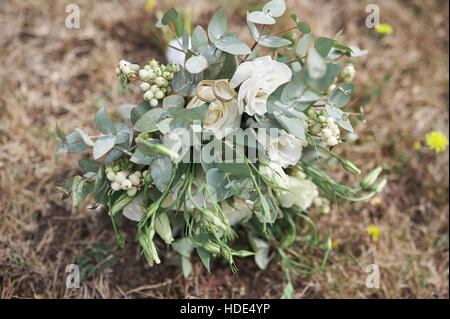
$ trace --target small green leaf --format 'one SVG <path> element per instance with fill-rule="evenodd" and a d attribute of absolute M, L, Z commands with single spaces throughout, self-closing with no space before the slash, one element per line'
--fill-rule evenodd
<path fill-rule="evenodd" d="M 208 66 L 208 62 L 205 57 L 201 56 L 192 56 L 186 61 L 185 66 L 186 70 L 190 73 L 195 74 L 199 73 L 205 70 Z"/>
<path fill-rule="evenodd" d="M 178 15 L 177 11 L 175 9 L 171 8 L 169 11 L 165 12 L 162 18 L 161 17 L 161 22 L 163 25 L 167 25 L 172 22 L 176 20 Z"/>
<path fill-rule="evenodd" d="M 163 107 L 166 111 L 168 108 L 177 107 L 184 107 L 185 105 L 185 101 L 183 96 L 174 94 L 168 96 L 163 99 Z"/>
<path fill-rule="evenodd" d="M 192 49 L 194 52 L 198 52 L 199 49 L 208 45 L 208 39 L 207 34 L 204 29 L 200 26 L 197 26 L 194 30 L 191 37 Z"/>
<path fill-rule="evenodd" d="M 232 77 L 237 67 L 237 60 L 235 56 L 226 52 L 222 52 L 219 58 L 213 62 L 209 62 L 209 66 L 204 72 L 204 79 L 214 80 L 217 79 L 227 79 Z"/>
<path fill-rule="evenodd" d="M 150 110 L 143 115 L 141 117 L 135 124 L 134 127 L 135 130 L 140 132 L 155 131 L 157 130 L 157 126 L 156 126 L 159 121 L 163 119 L 167 116 L 167 111 L 161 108 L 156 108 Z"/>
<path fill-rule="evenodd" d="M 250 171 L 248 165 L 244 163 L 217 163 L 217 168 L 225 174 L 233 176 L 246 177 L 250 176 Z"/>
<path fill-rule="evenodd" d="M 292 42 L 287 39 L 275 36 L 266 36 L 262 38 L 258 41 L 258 43 L 259 45 L 267 47 L 276 48 L 284 46 L 287 46 L 291 44 L 291 43 Z"/>
<path fill-rule="evenodd" d="M 158 157 L 153 163 L 151 167 L 151 176 L 156 186 L 159 191 L 164 192 L 166 189 L 170 181 L 172 173 L 172 164 L 171 160 L 167 157 Z"/>
<path fill-rule="evenodd" d="M 210 266 L 211 254 L 202 247 L 196 247 L 197 252 L 203 264 L 209 273 L 210 273 Z"/>
<path fill-rule="evenodd" d="M 327 70 L 327 66 L 324 60 L 320 54 L 315 50 L 311 49 L 309 49 L 307 59 L 307 68 L 309 75 L 311 79 L 316 80 L 322 77 L 326 74 Z"/>
<path fill-rule="evenodd" d="M 190 277 L 189 276 L 192 271 L 192 264 L 188 258 L 184 257 L 182 257 L 181 260 L 181 264 L 184 278 Z"/>
<path fill-rule="evenodd" d="M 312 31 L 311 30 L 310 26 L 306 23 L 302 22 L 298 22 L 297 25 L 298 30 L 304 34 L 308 34 Z"/>
<path fill-rule="evenodd" d="M 342 83 L 333 90 L 328 98 L 328 103 L 332 105 L 333 106 L 340 108 L 344 107 L 350 100 L 353 92 L 354 90 L 354 85 L 350 83 Z"/>
<path fill-rule="evenodd" d="M 108 134 L 109 135 L 103 135 L 97 138 L 94 144 L 93 153 L 94 159 L 97 159 L 103 156 L 107 153 L 114 147 L 116 139 L 116 136 Z"/>
<path fill-rule="evenodd" d="M 171 248 L 185 258 L 189 258 L 192 251 L 193 251 L 194 247 L 192 243 L 187 237 L 184 237 L 172 243 Z"/>
<path fill-rule="evenodd" d="M 101 165 L 101 163 L 97 162 L 98 161 L 87 159 L 81 159 L 79 162 L 79 166 L 87 171 L 92 172 L 97 172 L 99 169 Z"/>
<path fill-rule="evenodd" d="M 273 18 L 268 14 L 264 12 L 258 11 L 253 11 L 255 12 L 251 12 L 248 16 L 248 20 L 252 22 L 257 24 L 261 24 L 270 25 L 275 24 L 275 19 Z"/>
<path fill-rule="evenodd" d="M 322 37 L 318 37 L 320 38 L 317 38 L 314 45 L 317 51 L 322 57 L 326 57 L 332 48 L 335 41 L 332 39 Z"/>
<path fill-rule="evenodd" d="M 209 38 L 213 43 L 215 42 L 225 34 L 227 29 L 227 24 L 225 15 L 223 10 L 219 9 L 215 15 L 213 17 L 210 22 L 208 26 L 208 34 Z"/>
<path fill-rule="evenodd" d="M 113 134 L 113 135 L 117 134 L 117 131 L 114 125 L 109 118 L 106 112 L 104 107 L 102 107 L 97 113 L 94 121 L 97 128 L 101 133 L 106 134 Z"/>
<path fill-rule="evenodd" d="M 353 50 L 349 47 L 341 44 L 335 43 L 334 42 L 333 47 L 339 50 L 349 52 L 349 53 L 353 53 Z"/>
<path fill-rule="evenodd" d="M 283 15 L 286 9 L 286 5 L 284 0 L 273 0 L 264 5 L 263 10 L 266 13 L 272 17 L 279 17 Z"/>
<path fill-rule="evenodd" d="M 215 42 L 216 47 L 221 50 L 229 53 L 235 55 L 243 55 L 250 54 L 251 52 L 250 48 L 242 41 L 234 37 L 225 37 L 220 39 Z"/>
<path fill-rule="evenodd" d="M 312 34 L 308 33 L 310 34 L 305 34 L 300 40 L 298 43 L 296 50 L 296 55 L 299 57 L 305 57 L 308 51 L 308 47 Z"/>
<path fill-rule="evenodd" d="M 78 132 L 74 131 L 73 133 L 69 134 L 66 138 L 67 149 L 68 153 L 72 154 L 82 152 L 90 148 L 89 145 L 85 144 L 82 138 Z"/>

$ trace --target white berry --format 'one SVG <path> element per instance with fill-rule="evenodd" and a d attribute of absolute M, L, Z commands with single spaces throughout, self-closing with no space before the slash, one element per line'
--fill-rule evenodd
<path fill-rule="evenodd" d="M 114 181 L 116 176 L 114 172 L 113 171 L 109 171 L 111 172 L 108 172 L 106 176 L 108 180 L 113 181 Z"/>
<path fill-rule="evenodd" d="M 127 179 L 125 179 L 121 184 L 121 188 L 124 190 L 128 190 L 133 186 L 131 181 Z"/>
<path fill-rule="evenodd" d="M 139 177 L 134 174 L 131 174 L 128 178 L 128 179 L 132 184 L 133 185 L 139 185 L 140 181 Z"/>
<path fill-rule="evenodd" d="M 131 197 L 135 195 L 137 192 L 137 188 L 135 187 L 131 187 L 131 188 L 127 190 L 127 195 Z"/>
<path fill-rule="evenodd" d="M 121 189 L 121 185 L 115 182 L 114 181 L 111 185 L 112 190 L 115 191 L 119 191 Z"/>

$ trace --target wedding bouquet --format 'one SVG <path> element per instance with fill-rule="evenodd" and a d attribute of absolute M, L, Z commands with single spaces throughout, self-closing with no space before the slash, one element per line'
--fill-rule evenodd
<path fill-rule="evenodd" d="M 283 0 L 272 0 L 259 11 L 247 13 L 247 27 L 255 42 L 251 48 L 234 33 L 228 33 L 226 18 L 222 9 L 214 15 L 206 31 L 200 26 L 178 37 L 173 24 L 180 16 L 174 8 L 167 11 L 155 26 L 170 29 L 175 37 L 169 46 L 174 60 L 165 65 L 153 60 L 142 67 L 124 60 L 119 61 L 116 71 L 123 89 L 131 82 L 139 82 L 143 100 L 138 106 L 122 108 L 123 122 L 112 122 L 103 107 L 95 115 L 95 125 L 101 134 L 91 137 L 81 128 L 66 136 L 57 126 L 57 134 L 62 141 L 57 154 L 81 152 L 93 148 L 93 159 L 82 159 L 79 163 L 85 174 L 67 180 L 63 191 L 66 197 L 72 194 L 74 207 L 78 205 L 91 193 L 98 205 L 107 205 L 119 246 L 124 247 L 124 239 L 119 233 L 118 226 L 123 216 L 137 222 L 137 239 L 149 264 L 160 264 L 161 254 L 156 235 L 173 250 L 171 261 L 181 264 L 184 275 L 188 276 L 192 268 L 190 257 L 194 249 L 209 272 L 211 258 L 221 256 L 236 271 L 235 258 L 253 256 L 259 268 L 267 268 L 270 250 L 277 253 L 287 279 L 284 297 L 292 296 L 291 273 L 310 274 L 322 269 L 332 248 L 330 234 L 325 238 L 319 235 L 308 209 L 313 207 L 326 213 L 330 211 L 330 202 L 340 198 L 351 201 L 363 201 L 381 192 L 387 179 L 376 182 L 382 168 L 378 168 L 364 177 L 357 189 L 335 183 L 320 167 L 327 158 L 334 157 L 344 169 L 353 174 L 362 173 L 352 162 L 335 154 L 331 149 L 343 146 L 342 130 L 353 132 L 351 117 L 363 120 L 363 113 L 349 113 L 342 110 L 350 100 L 355 86 L 350 83 L 356 72 L 352 63 L 342 67 L 336 62 L 343 57 L 358 57 L 368 52 L 342 44 L 342 31 L 331 38 L 318 37 L 310 44 L 313 37 L 309 26 L 292 14 L 294 26 L 277 32 L 273 27 L 277 18 L 284 14 L 286 8 Z M 306 251 L 321 259 L 317 262 L 304 256 Z M 268 54 L 260 56 L 262 50 Z"/>

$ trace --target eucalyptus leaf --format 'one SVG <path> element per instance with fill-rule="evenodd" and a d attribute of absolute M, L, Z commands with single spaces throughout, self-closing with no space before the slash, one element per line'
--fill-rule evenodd
<path fill-rule="evenodd" d="M 253 11 L 255 12 L 251 12 L 248 16 L 248 20 L 252 22 L 257 24 L 261 24 L 270 25 L 275 24 L 275 19 L 273 18 L 268 14 L 264 12 L 258 11 Z"/>
<path fill-rule="evenodd" d="M 155 131 L 157 130 L 157 123 L 168 115 L 167 111 L 161 108 L 154 108 L 156 109 L 152 109 L 147 112 L 135 123 L 134 128 L 135 130 L 140 132 Z"/>
<path fill-rule="evenodd" d="M 299 57 L 305 57 L 308 51 L 308 47 L 312 34 L 308 33 L 303 36 L 298 43 L 296 50 L 296 55 Z"/>
<path fill-rule="evenodd" d="M 205 70 L 208 66 L 208 62 L 205 57 L 201 56 L 193 56 L 188 59 L 185 64 L 185 67 L 187 71 L 193 74 L 196 74 L 201 72 Z"/>
<path fill-rule="evenodd" d="M 183 96 L 174 94 L 168 96 L 163 99 L 163 107 L 166 111 L 168 108 L 175 107 L 184 107 L 185 105 L 185 101 Z"/>
<path fill-rule="evenodd" d="M 354 85 L 350 83 L 342 83 L 333 90 L 330 94 L 328 98 L 328 103 L 332 105 L 333 106 L 340 108 L 344 107 L 350 100 L 353 92 L 354 90 Z"/>
<path fill-rule="evenodd" d="M 208 34 L 209 38 L 213 43 L 215 42 L 225 34 L 227 29 L 227 24 L 225 15 L 223 10 L 219 9 L 215 15 L 213 17 L 210 22 L 208 26 Z"/>
<path fill-rule="evenodd" d="M 192 271 L 192 265 L 191 261 L 187 258 L 183 256 L 181 259 L 181 262 L 182 270 L 184 278 L 188 278 Z"/>
<path fill-rule="evenodd" d="M 267 47 L 276 48 L 289 45 L 291 44 L 291 41 L 287 40 L 287 39 L 271 35 L 272 36 L 266 36 L 261 38 L 258 42 L 259 45 Z"/>
<path fill-rule="evenodd" d="M 246 17 L 248 28 L 251 34 L 255 41 L 258 41 L 260 37 L 260 33 L 258 29 L 253 22 L 251 22 L 248 18 L 249 14 L 248 10 L 247 13 Z"/>
<path fill-rule="evenodd" d="M 349 119 L 349 118 L 348 114 L 344 112 L 340 109 L 331 105 L 327 104 L 325 107 L 325 109 L 328 115 L 335 120 L 338 125 L 347 130 L 351 132 L 353 132 L 353 128 Z"/>
<path fill-rule="evenodd" d="M 114 125 L 109 118 L 106 112 L 104 107 L 102 107 L 97 113 L 94 121 L 97 128 L 101 133 L 106 134 L 113 134 L 113 135 L 117 134 L 117 131 Z"/>
<path fill-rule="evenodd" d="M 226 187 L 227 183 L 228 185 L 228 180 L 226 176 L 222 171 L 217 168 L 211 168 L 206 173 L 206 178 L 207 186 L 212 195 L 213 198 L 217 203 L 233 195 Z"/>
<path fill-rule="evenodd" d="M 114 147 L 116 139 L 116 135 L 107 134 L 109 135 L 102 135 L 96 139 L 95 144 L 94 142 L 93 153 L 94 159 L 97 159 L 103 156 L 107 153 Z"/>
<path fill-rule="evenodd" d="M 206 31 L 200 26 L 197 26 L 194 30 L 191 37 L 192 49 L 194 52 L 198 52 L 199 49 L 204 47 L 208 45 L 208 39 Z"/>
<path fill-rule="evenodd" d="M 235 55 L 243 55 L 250 54 L 251 52 L 250 48 L 242 41 L 234 37 L 223 37 L 215 42 L 216 47 L 221 50 L 229 53 Z"/>
<path fill-rule="evenodd" d="M 80 136 L 85 144 L 92 147 L 94 144 L 94 143 L 85 131 L 81 129 L 77 128 L 75 130 Z"/>
<path fill-rule="evenodd" d="M 161 192 L 165 191 L 170 181 L 172 173 L 172 164 L 171 160 L 167 157 L 158 157 L 153 163 L 151 167 L 151 176 L 154 182 L 157 189 Z"/>
<path fill-rule="evenodd" d="M 279 17 L 283 15 L 286 9 L 286 5 L 284 0 L 273 0 L 264 5 L 263 10 L 265 12 L 271 16 L 272 17 Z"/>
<path fill-rule="evenodd" d="M 237 60 L 235 56 L 229 53 L 223 52 L 219 58 L 213 62 L 209 62 L 209 66 L 204 72 L 204 79 L 212 80 L 219 79 L 226 79 L 231 78 L 234 74 L 237 67 Z"/>
<path fill-rule="evenodd" d="M 98 162 L 94 160 L 86 159 L 81 159 L 79 162 L 79 166 L 85 170 L 91 172 L 97 172 L 101 166 L 101 163 Z"/>
<path fill-rule="evenodd" d="M 316 80 L 322 77 L 326 74 L 327 69 L 327 65 L 322 57 L 317 51 L 313 49 L 309 49 L 307 59 L 307 68 L 309 75 L 311 79 Z"/>
<path fill-rule="evenodd" d="M 142 101 L 138 106 L 131 109 L 131 123 L 134 125 L 139 118 L 144 114 L 151 109 L 152 109 L 149 102 L 147 101 Z"/>
<path fill-rule="evenodd" d="M 329 53 L 335 41 L 332 39 L 322 37 L 318 37 L 320 38 L 317 38 L 314 44 L 315 47 L 317 51 L 321 56 L 325 58 Z"/>
<path fill-rule="evenodd" d="M 164 13 L 163 18 L 162 16 L 161 21 L 162 25 L 167 25 L 172 22 L 176 20 L 178 15 L 177 11 L 173 8 L 171 8 L 171 9 Z"/>

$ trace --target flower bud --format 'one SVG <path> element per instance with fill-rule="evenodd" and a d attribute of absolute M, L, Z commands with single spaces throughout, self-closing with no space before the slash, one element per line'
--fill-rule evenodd
<path fill-rule="evenodd" d="M 121 189 L 121 185 L 115 182 L 114 181 L 111 185 L 111 189 L 114 191 L 119 191 Z"/>
<path fill-rule="evenodd" d="M 363 179 L 360 184 L 360 185 L 363 190 L 366 190 L 370 188 L 371 186 L 376 180 L 382 171 L 383 170 L 382 167 L 377 167 L 377 168 L 368 173 Z"/>
<path fill-rule="evenodd" d="M 154 97 L 159 100 L 160 98 L 161 100 L 164 96 L 164 94 L 161 90 L 157 92 L 156 92 Z"/>
<path fill-rule="evenodd" d="M 220 246 L 212 242 L 206 242 L 208 243 L 204 244 L 203 248 L 209 252 L 215 254 L 220 254 Z"/>
<path fill-rule="evenodd" d="M 361 174 L 361 170 L 354 164 L 350 161 L 346 159 L 341 159 L 341 163 L 344 169 L 353 174 Z"/>
<path fill-rule="evenodd" d="M 385 178 L 387 177 L 383 178 L 380 182 L 375 185 L 373 189 L 376 193 L 380 193 L 383 190 L 387 183 L 387 178 Z"/>
<path fill-rule="evenodd" d="M 163 239 L 166 244 L 171 244 L 174 240 L 168 215 L 166 213 L 162 213 L 158 215 L 157 215 L 155 219 L 155 229 L 159 236 Z"/>

